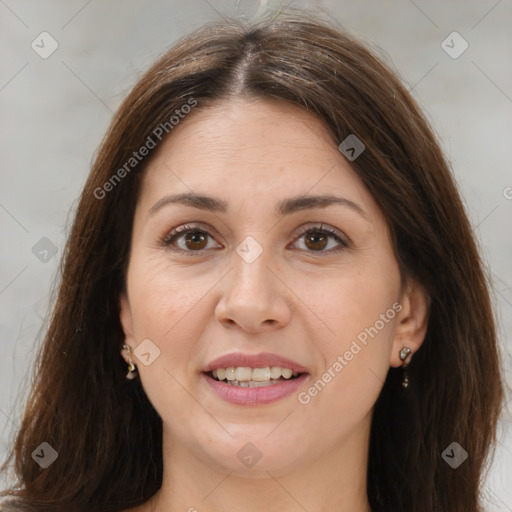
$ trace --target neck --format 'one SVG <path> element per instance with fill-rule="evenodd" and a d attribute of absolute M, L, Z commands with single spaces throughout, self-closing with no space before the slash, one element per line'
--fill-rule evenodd
<path fill-rule="evenodd" d="M 204 454 L 191 453 L 183 444 L 171 441 L 171 433 L 164 430 L 164 467 L 162 488 L 152 499 L 148 512 L 223 512 L 229 510 L 280 512 L 284 510 L 288 512 L 329 512 L 333 510 L 341 512 L 371 512 L 367 498 L 366 485 L 370 417 L 358 429 L 347 438 L 307 462 L 299 463 L 293 468 L 269 471 L 257 464 L 249 471 L 244 473 L 238 469 L 222 467 L 205 459 Z"/>

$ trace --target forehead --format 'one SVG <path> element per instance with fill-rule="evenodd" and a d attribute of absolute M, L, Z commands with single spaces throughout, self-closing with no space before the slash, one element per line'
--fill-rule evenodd
<path fill-rule="evenodd" d="M 142 199 L 148 202 L 155 201 L 165 193 L 172 192 L 206 194 L 221 197 L 235 207 L 251 204 L 255 209 L 276 204 L 285 197 L 309 194 L 339 194 L 365 204 L 374 216 L 380 214 L 371 196 L 345 158 L 339 151 L 336 142 L 321 119 L 297 106 L 280 101 L 255 99 L 238 99 L 219 102 L 201 110 L 200 105 L 173 130 L 169 137 L 160 144 L 144 176 Z"/>

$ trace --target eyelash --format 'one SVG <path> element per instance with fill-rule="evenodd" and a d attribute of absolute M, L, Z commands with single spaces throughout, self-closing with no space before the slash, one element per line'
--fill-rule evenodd
<path fill-rule="evenodd" d="M 307 226 L 298 233 L 297 240 L 308 233 L 321 233 L 334 238 L 339 242 L 342 247 L 335 249 L 331 249 L 327 251 L 305 251 L 311 253 L 321 253 L 333 254 L 338 253 L 344 250 L 348 247 L 348 243 L 342 239 L 337 230 L 321 225 L 318 227 Z M 192 233 L 196 233 L 207 236 L 211 236 L 209 232 L 201 228 L 191 225 L 183 225 L 173 230 L 162 239 L 161 242 L 165 247 L 170 247 L 172 243 L 182 235 Z M 189 256 L 201 255 L 208 249 L 203 249 L 195 251 L 187 250 L 186 251 L 178 248 L 172 248 L 173 251 Z"/>

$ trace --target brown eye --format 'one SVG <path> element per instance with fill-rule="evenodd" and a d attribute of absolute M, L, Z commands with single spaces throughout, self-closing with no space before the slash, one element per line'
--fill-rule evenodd
<path fill-rule="evenodd" d="M 324 233 L 310 232 L 313 234 L 308 234 L 305 238 L 305 242 L 307 247 L 314 250 L 323 250 L 327 246 L 328 238 Z"/>
<path fill-rule="evenodd" d="M 213 247 L 208 247 L 208 239 L 212 237 L 208 232 L 197 227 L 185 225 L 174 230 L 163 240 L 163 244 L 170 247 L 174 250 L 186 254 L 200 253 L 202 251 Z"/>
<path fill-rule="evenodd" d="M 205 234 L 198 232 L 189 233 L 185 234 L 184 238 L 184 242 L 188 249 L 195 250 L 200 250 L 205 248 L 207 244 L 207 237 Z"/>
<path fill-rule="evenodd" d="M 298 239 L 304 239 L 303 246 L 304 244 L 306 252 L 331 253 L 336 253 L 348 247 L 348 243 L 341 236 L 338 231 L 328 227 L 321 226 L 317 228 L 311 227 L 304 229 Z M 338 243 L 330 244 L 330 240 L 334 240 Z"/>
<path fill-rule="evenodd" d="M 173 250 L 186 255 L 200 255 L 204 250 L 215 248 L 220 248 L 220 246 L 208 246 L 209 239 L 214 240 L 207 231 L 197 227 L 186 225 L 175 229 L 165 238 L 162 241 L 165 246 L 169 246 Z M 304 239 L 304 246 L 303 251 L 323 254 L 328 253 L 336 253 L 350 246 L 342 237 L 337 230 L 327 227 L 321 226 L 316 228 L 309 227 L 303 231 L 297 240 Z M 334 239 L 334 244 L 329 243 Z"/>

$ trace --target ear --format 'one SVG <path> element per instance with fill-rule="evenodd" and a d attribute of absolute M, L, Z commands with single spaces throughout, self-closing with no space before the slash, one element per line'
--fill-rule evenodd
<path fill-rule="evenodd" d="M 127 296 L 123 291 L 119 298 L 120 321 L 125 337 L 124 344 L 130 346 L 133 353 L 133 351 L 136 345 L 134 336 L 133 335 L 133 322 L 131 310 L 129 302 Z M 121 349 L 121 354 L 126 363 L 128 364 L 128 354 L 127 350 Z"/>
<path fill-rule="evenodd" d="M 399 353 L 404 346 L 409 347 L 414 355 L 422 345 L 427 331 L 430 302 L 430 298 L 425 289 L 417 283 L 409 281 L 406 286 L 400 301 L 402 308 L 397 316 L 397 321 L 394 334 L 392 352 L 390 362 L 391 367 L 398 367 L 403 365 L 403 361 L 400 360 Z"/>

